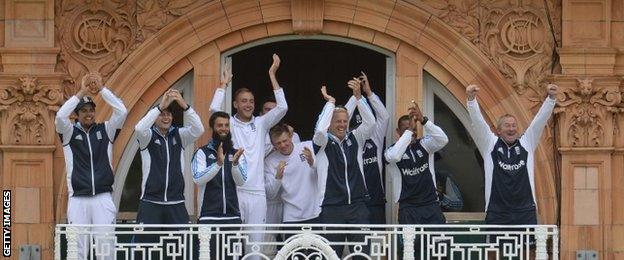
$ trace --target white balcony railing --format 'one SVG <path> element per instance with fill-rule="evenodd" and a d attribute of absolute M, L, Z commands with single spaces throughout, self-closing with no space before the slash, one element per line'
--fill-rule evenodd
<path fill-rule="evenodd" d="M 467 225 L 327 225 L 323 224 L 309 225 L 158 225 L 57 225 L 55 235 L 55 259 L 122 259 L 210 259 L 211 249 L 215 259 L 329 259 L 373 259 L 487 259 L 489 254 L 497 259 L 558 259 L 558 228 L 553 225 L 515 226 Z M 263 242 L 251 242 L 248 236 L 253 233 L 263 233 L 267 236 L 280 235 L 288 239 L 267 239 Z M 353 241 L 340 241 L 332 240 L 332 235 L 349 235 L 354 237 Z M 350 252 L 338 254 L 331 248 L 337 246 L 350 247 Z M 261 232 L 257 228 L 266 228 Z"/>

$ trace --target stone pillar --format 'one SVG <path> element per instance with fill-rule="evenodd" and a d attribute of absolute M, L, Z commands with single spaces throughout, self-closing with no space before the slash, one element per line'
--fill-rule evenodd
<path fill-rule="evenodd" d="M 623 227 L 624 188 L 622 146 L 621 130 L 624 107 L 622 100 L 622 79 L 624 59 L 622 48 L 624 41 L 620 34 L 624 26 L 624 7 L 621 1 L 597 0 L 592 1 L 564 0 L 562 8 L 562 43 L 559 51 L 561 59 L 562 74 L 555 79 L 561 88 L 556 109 L 561 157 L 561 255 L 563 259 L 573 259 L 576 250 L 597 250 L 601 259 L 613 259 L 623 257 L 624 246 Z"/>
<path fill-rule="evenodd" d="M 0 72 L 0 150 L 1 185 L 3 189 L 12 190 L 12 242 L 11 259 L 17 259 L 19 255 L 19 246 L 26 244 L 41 245 L 43 259 L 49 259 L 53 256 L 54 208 L 55 201 L 53 197 L 53 154 L 55 147 L 54 115 L 62 101 L 61 82 L 62 74 L 54 73 L 59 49 L 54 47 L 54 0 L 7 0 L 2 2 L 4 21 L 4 36 L 0 44 L 0 54 L 2 58 L 2 68 Z"/>

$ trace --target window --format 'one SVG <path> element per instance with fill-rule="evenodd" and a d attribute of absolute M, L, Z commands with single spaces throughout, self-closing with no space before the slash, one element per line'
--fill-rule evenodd
<path fill-rule="evenodd" d="M 435 162 L 436 173 L 445 174 L 449 175 L 457 184 L 461 192 L 464 204 L 462 212 L 484 212 L 484 176 L 482 166 L 482 160 L 478 151 L 471 137 L 470 121 L 466 110 L 463 105 L 464 101 L 460 102 L 438 81 L 431 75 L 425 72 L 424 74 L 425 100 L 425 114 L 432 115 L 435 123 L 442 128 L 449 138 L 449 142 L 440 152 L 441 158 Z"/>

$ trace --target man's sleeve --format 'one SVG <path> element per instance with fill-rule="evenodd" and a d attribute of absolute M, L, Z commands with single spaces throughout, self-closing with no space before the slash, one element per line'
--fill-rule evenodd
<path fill-rule="evenodd" d="M 495 134 L 491 130 L 489 126 L 485 120 L 482 114 L 478 103 L 476 97 L 475 99 L 467 101 L 467 109 L 471 120 L 471 124 L 475 134 L 474 139 L 476 145 L 482 154 L 485 153 L 491 140 L 497 138 Z"/>
<path fill-rule="evenodd" d="M 123 101 L 116 96 L 107 88 L 105 86 L 100 92 L 104 101 L 112 107 L 113 112 L 109 120 L 105 122 L 105 128 L 108 136 L 112 143 L 115 140 L 125 121 L 126 117 L 128 113 Z"/>
<path fill-rule="evenodd" d="M 244 185 L 247 179 L 248 174 L 247 172 L 248 166 L 246 158 L 244 154 L 243 153 L 239 159 L 238 165 L 234 166 L 233 164 L 232 169 L 232 171 L 233 179 L 236 185 L 240 186 Z"/>
<path fill-rule="evenodd" d="M 386 108 L 377 95 L 373 93 L 368 100 L 376 114 L 376 123 L 372 137 L 376 142 L 377 146 L 383 146 L 383 142 L 385 139 L 389 121 L 389 114 Z"/>
<path fill-rule="evenodd" d="M 349 99 L 347 103 L 345 105 L 346 110 L 347 109 L 349 121 L 351 119 L 355 111 L 355 109 L 357 105 L 357 99 L 352 95 Z"/>
<path fill-rule="evenodd" d="M 556 100 L 549 97 L 547 97 L 540 108 L 538 112 L 525 132 L 522 138 L 526 141 L 528 145 L 527 149 L 535 150 L 539 143 L 541 136 L 546 125 L 549 119 L 556 104 Z"/>
<path fill-rule="evenodd" d="M 264 115 L 260 116 L 264 119 L 262 120 L 263 126 L 267 131 L 281 120 L 285 115 L 287 113 L 288 107 L 283 88 L 278 88 L 280 89 L 274 90 L 274 92 L 276 103 L 276 107 L 272 109 Z"/>
<path fill-rule="evenodd" d="M 413 132 L 409 130 L 405 130 L 405 131 L 396 143 L 392 146 L 391 146 L 385 151 L 384 156 L 387 162 L 390 163 L 395 163 L 399 162 L 402 158 L 403 155 L 411 142 L 412 138 Z"/>
<path fill-rule="evenodd" d="M 358 142 L 359 147 L 363 147 L 364 144 L 367 139 L 371 138 L 372 133 L 375 125 L 375 120 L 374 116 L 372 112 L 368 106 L 366 100 L 362 97 L 357 103 L 358 110 L 362 118 L 362 122 L 353 132 L 355 137 Z"/>
<path fill-rule="evenodd" d="M 443 130 L 438 126 L 434 124 L 430 119 L 424 126 L 425 132 L 427 133 L 420 141 L 422 146 L 431 154 L 435 153 L 441 149 L 447 144 L 449 140 L 447 136 Z"/>
<path fill-rule="evenodd" d="M 184 122 L 185 126 L 179 129 L 179 131 L 183 147 L 186 147 L 191 144 L 201 136 L 204 132 L 204 128 L 199 116 L 191 106 L 184 112 Z"/>
<path fill-rule="evenodd" d="M 192 159 L 191 164 L 191 168 L 193 176 L 193 180 L 196 184 L 201 185 L 205 184 L 211 180 L 220 172 L 221 168 L 217 163 L 216 154 L 209 154 L 207 159 L 205 153 L 200 149 L 195 152 L 195 153 Z"/>
<path fill-rule="evenodd" d="M 140 148 L 141 151 L 146 148 L 152 136 L 151 128 L 154 123 L 160 114 L 160 110 L 156 107 L 147 112 L 148 113 L 135 125 L 135 131 Z"/>
<path fill-rule="evenodd" d="M 268 160 L 265 160 L 265 167 L 264 171 L 265 185 L 267 199 L 269 199 L 273 200 L 277 199 L 279 195 L 279 191 L 281 187 L 281 180 L 276 179 L 275 177 L 277 170 L 276 168 L 275 170 L 275 165 L 271 164 Z"/>
<path fill-rule="evenodd" d="M 73 130 L 73 126 L 70 117 L 71 114 L 78 104 L 80 100 L 75 96 L 70 97 L 61 107 L 58 111 L 55 117 L 55 123 L 56 131 L 61 135 L 62 141 L 61 139 L 62 145 L 66 145 L 71 137 Z"/>
<path fill-rule="evenodd" d="M 225 100 L 225 89 L 221 88 L 217 88 L 213 96 L 210 107 L 210 112 L 213 112 L 224 111 L 223 105 Z"/>
<path fill-rule="evenodd" d="M 333 113 L 335 107 L 334 103 L 330 102 L 326 102 L 325 106 L 324 106 L 315 126 L 315 130 L 313 138 L 313 143 L 319 147 L 323 147 L 327 142 L 328 134 L 328 130 L 332 119 Z M 315 152 L 319 151 L 315 148 Z"/>

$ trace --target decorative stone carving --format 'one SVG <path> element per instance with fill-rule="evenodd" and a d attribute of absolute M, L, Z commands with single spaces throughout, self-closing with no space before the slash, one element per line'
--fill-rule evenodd
<path fill-rule="evenodd" d="M 157 1 L 151 0 L 137 0 L 137 13 L 138 33 L 139 41 L 143 41 L 155 33 L 169 23 L 175 19 L 203 4 L 208 1 L 186 0 L 161 0 Z"/>
<path fill-rule="evenodd" d="M 48 144 L 53 144 L 54 130 L 48 127 L 54 125 L 53 120 L 55 111 L 57 111 L 63 99 L 59 86 L 41 84 L 37 78 L 29 76 L 25 76 L 10 82 L 0 82 L 0 121 L 3 128 L 1 139 L 3 144 L 35 145 Z"/>
<path fill-rule="evenodd" d="M 70 76 L 64 82 L 66 98 L 78 90 L 78 79 L 90 71 L 98 71 L 105 79 L 114 71 L 136 45 L 136 26 L 133 26 L 135 5 L 134 1 L 123 1 L 72 0 L 68 1 L 56 1 L 55 16 L 57 28 L 56 33 L 59 44 L 61 48 L 61 52 L 58 70 L 66 73 Z"/>
<path fill-rule="evenodd" d="M 424 2 L 431 6 L 437 16 L 472 42 L 496 65 L 501 73 L 509 80 L 518 94 L 524 95 L 527 89 L 531 90 L 530 96 L 544 96 L 545 92 L 539 85 L 545 75 L 550 74 L 554 42 L 547 19 L 543 1 L 521 1 L 491 0 L 487 1 L 467 0 L 449 0 L 445 1 L 425 0 Z M 548 4 L 556 36 L 560 34 L 559 19 L 560 9 L 559 0 Z"/>
<path fill-rule="evenodd" d="M 558 96 L 558 107 L 554 109 L 556 114 L 561 113 L 565 115 L 559 120 L 564 120 L 562 126 L 566 133 L 561 133 L 567 136 L 567 145 L 574 146 L 598 146 L 605 145 L 605 140 L 608 134 L 614 134 L 608 127 L 612 126 L 611 118 L 609 113 L 615 114 L 621 110 L 617 107 L 622 100 L 621 94 L 617 88 L 603 87 L 595 86 L 593 78 L 585 78 L 583 79 L 577 79 L 576 87 L 564 87 Z"/>
<path fill-rule="evenodd" d="M 309 35 L 316 34 L 321 32 L 323 28 L 324 8 L 324 1 L 308 0 L 291 0 L 291 12 L 293 28 L 294 32 L 298 34 L 305 35 Z"/>
<path fill-rule="evenodd" d="M 208 1 L 180 0 L 136 0 L 124 1 L 116 0 L 110 1 L 88 0 L 67 0 L 65 1 L 55 1 L 56 34 L 61 51 L 57 71 L 65 72 L 68 76 L 63 83 L 65 97 L 69 97 L 79 89 L 78 79 L 88 72 L 99 72 L 105 81 L 139 44 L 178 17 L 203 4 Z"/>

